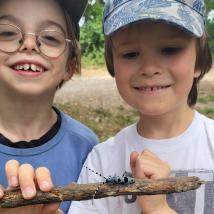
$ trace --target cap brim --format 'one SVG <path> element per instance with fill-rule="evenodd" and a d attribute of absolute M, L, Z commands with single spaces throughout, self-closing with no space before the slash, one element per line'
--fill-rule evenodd
<path fill-rule="evenodd" d="M 105 35 L 109 35 L 124 27 L 128 26 L 129 24 L 140 21 L 163 21 L 176 26 L 190 33 L 196 37 L 201 37 L 203 33 L 204 29 L 204 21 L 203 16 L 188 6 L 180 3 L 180 2 L 172 0 L 168 0 L 164 6 L 156 4 L 153 8 L 152 6 L 146 7 L 142 0 L 136 0 L 134 1 L 128 1 L 119 7 L 113 10 L 108 17 L 104 17 L 103 23 L 104 21 L 103 27 Z"/>

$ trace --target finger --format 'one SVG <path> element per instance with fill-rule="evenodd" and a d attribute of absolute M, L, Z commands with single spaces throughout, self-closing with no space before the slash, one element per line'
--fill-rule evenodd
<path fill-rule="evenodd" d="M 33 167 L 29 164 L 24 164 L 19 167 L 19 180 L 20 186 L 22 193 L 23 197 L 26 199 L 30 199 L 34 197 L 36 193 L 36 189 L 34 180 L 35 176 Z"/>
<path fill-rule="evenodd" d="M 19 185 L 18 176 L 19 166 L 19 162 L 16 160 L 10 160 L 6 163 L 5 168 L 6 175 L 8 182 L 8 186 L 11 187 L 17 187 Z"/>
<path fill-rule="evenodd" d="M 64 214 L 62 210 L 58 209 L 57 213 L 55 214 Z"/>
<path fill-rule="evenodd" d="M 144 150 L 140 153 L 142 154 L 140 155 L 145 156 L 156 159 L 159 159 L 159 157 L 154 153 L 147 149 Z"/>
<path fill-rule="evenodd" d="M 4 189 L 2 185 L 0 185 L 0 199 L 3 197 L 4 193 Z"/>
<path fill-rule="evenodd" d="M 160 159 L 157 155 L 152 152 L 148 150 L 144 150 L 139 157 L 139 158 L 136 164 L 138 169 L 138 173 L 136 174 L 140 175 L 140 171 L 141 173 L 143 171 L 147 178 L 152 178 L 154 179 L 168 177 L 170 174 L 170 165 L 164 161 Z"/>
<path fill-rule="evenodd" d="M 61 214 L 62 213 L 63 214 L 63 212 L 59 209 L 60 203 L 54 203 L 52 204 L 44 205 L 43 209 L 43 213 L 48 214 L 54 214 L 52 213 L 57 214 Z"/>
<path fill-rule="evenodd" d="M 139 153 L 135 151 L 133 151 L 130 156 L 130 163 L 131 169 L 134 169 L 136 164 L 136 161 L 139 155 Z"/>
<path fill-rule="evenodd" d="M 49 170 L 45 167 L 39 167 L 38 169 L 37 167 L 35 174 L 36 174 L 36 178 L 38 185 L 40 189 L 41 190 L 46 192 L 51 190 L 53 186 L 52 180 L 51 178 L 51 174 Z"/>
<path fill-rule="evenodd" d="M 132 176 L 135 177 L 136 177 L 136 162 L 139 156 L 139 153 L 135 151 L 133 151 L 130 156 L 130 165 L 132 173 Z"/>

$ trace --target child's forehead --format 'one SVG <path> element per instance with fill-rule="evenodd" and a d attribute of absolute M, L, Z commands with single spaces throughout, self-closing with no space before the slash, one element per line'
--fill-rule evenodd
<path fill-rule="evenodd" d="M 125 39 L 130 39 L 133 37 L 137 39 L 137 38 L 146 37 L 156 37 L 165 39 L 186 37 L 190 37 L 190 35 L 186 32 L 179 28 L 170 24 L 169 24 L 162 22 L 137 22 L 139 23 L 131 24 L 123 28 L 112 35 L 113 39 L 116 38 L 122 39 L 127 40 Z"/>
<path fill-rule="evenodd" d="M 15 24 L 19 24 L 24 26 L 40 24 L 43 25 L 49 22 L 56 23 L 64 27 L 66 26 L 65 21 L 65 19 L 63 11 L 59 4 L 54 0 L 8 0 L 6 1 L 0 1 L 0 14 L 1 20 L 6 20 Z"/>

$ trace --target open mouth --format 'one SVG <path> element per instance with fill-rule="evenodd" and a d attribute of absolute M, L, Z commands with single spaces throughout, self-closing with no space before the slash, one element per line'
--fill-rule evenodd
<path fill-rule="evenodd" d="M 153 86 L 139 87 L 133 87 L 137 90 L 147 92 L 158 91 L 166 89 L 170 87 L 172 85 L 167 85 L 163 86 Z"/>
<path fill-rule="evenodd" d="M 12 66 L 13 69 L 17 71 L 32 72 L 40 73 L 41 72 L 45 72 L 47 69 L 40 65 L 35 64 L 31 63 L 32 64 L 26 63 L 22 64 L 16 64 Z"/>

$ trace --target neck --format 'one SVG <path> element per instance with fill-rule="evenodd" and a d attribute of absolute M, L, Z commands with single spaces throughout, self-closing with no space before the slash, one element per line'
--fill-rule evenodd
<path fill-rule="evenodd" d="M 53 99 L 47 99 L 47 97 L 43 98 L 36 98 L 24 97 L 22 98 L 18 97 L 17 99 L 14 97 L 9 99 L 5 99 L 5 97 L 0 96 L 0 100 L 4 100 L 5 101 L 0 103 L 0 133 L 9 139 L 14 142 L 23 140 L 25 141 L 29 141 L 33 139 L 37 139 L 47 132 L 56 121 L 57 120 L 57 116 L 55 112 L 52 108 L 52 103 Z"/>
<path fill-rule="evenodd" d="M 175 137 L 181 134 L 188 128 L 192 121 L 194 116 L 194 110 L 188 107 L 186 108 L 180 109 L 175 112 L 172 112 L 161 115 L 155 116 L 140 115 L 140 119 L 137 125 L 138 133 L 142 136 L 146 138 L 155 139 L 165 139 Z"/>

